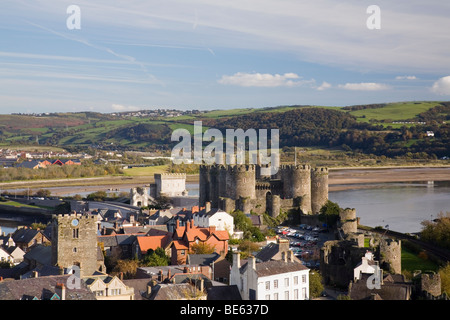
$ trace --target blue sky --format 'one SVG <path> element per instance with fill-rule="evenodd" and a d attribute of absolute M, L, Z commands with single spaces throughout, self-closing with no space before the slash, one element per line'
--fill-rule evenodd
<path fill-rule="evenodd" d="M 127 1 L 3 0 L 0 18 L 0 113 L 63 112 L 90 111 L 107 112 L 162 108 L 191 109 L 220 109 L 244 107 L 265 107 L 299 104 L 341 106 L 358 104 L 418 100 L 450 100 L 450 3 L 442 1 L 410 1 L 254 0 L 167 0 Z M 380 29 L 370 30 L 365 23 L 372 14 L 365 12 L 374 3 L 380 8 Z M 80 8 L 80 29 L 68 29 L 66 22 L 72 18 L 66 8 L 74 4 Z"/>

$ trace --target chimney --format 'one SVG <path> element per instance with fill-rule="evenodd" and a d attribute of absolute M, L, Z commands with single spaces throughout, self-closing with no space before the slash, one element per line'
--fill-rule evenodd
<path fill-rule="evenodd" d="M 190 221 L 191 225 L 191 229 L 195 228 L 194 227 L 194 221 L 192 218 Z"/>
<path fill-rule="evenodd" d="M 281 254 L 282 261 L 287 262 L 287 251 L 283 251 Z"/>
<path fill-rule="evenodd" d="M 33 279 L 34 278 L 38 278 L 39 276 L 38 271 L 33 271 L 32 274 Z"/>
<path fill-rule="evenodd" d="M 216 230 L 216 226 L 210 226 L 209 229 L 210 234 L 214 233 Z"/>
<path fill-rule="evenodd" d="M 66 293 L 66 289 L 64 284 L 62 283 L 57 283 L 56 288 L 55 286 L 55 291 L 58 296 L 59 296 L 61 300 L 67 300 L 65 299 Z"/>
<path fill-rule="evenodd" d="M 199 281 L 199 291 L 203 292 L 204 290 L 204 279 L 201 278 Z"/>
<path fill-rule="evenodd" d="M 288 251 L 289 249 L 289 240 L 285 239 L 278 239 L 278 247 L 279 247 L 278 251 L 281 252 Z"/>
<path fill-rule="evenodd" d="M 254 256 L 250 256 L 249 259 L 249 264 L 254 271 L 256 268 L 256 258 Z"/>
<path fill-rule="evenodd" d="M 211 211 L 211 202 L 206 202 L 205 205 L 205 213 L 207 213 Z"/>
<path fill-rule="evenodd" d="M 158 281 L 163 282 L 164 278 L 163 275 L 163 271 L 161 270 L 159 270 L 159 274 Z"/>
<path fill-rule="evenodd" d="M 123 280 L 123 272 L 120 272 L 119 275 L 119 279 L 122 280 Z"/>
<path fill-rule="evenodd" d="M 167 274 L 167 279 L 169 279 L 170 281 L 171 275 L 171 271 L 172 270 L 168 269 Z"/>
<path fill-rule="evenodd" d="M 190 222 L 188 219 L 185 223 L 186 227 L 186 231 L 189 231 L 191 226 Z"/>
<path fill-rule="evenodd" d="M 233 266 L 235 266 L 239 269 L 241 267 L 240 260 L 240 253 L 238 252 L 233 252 Z"/>
<path fill-rule="evenodd" d="M 289 250 L 289 255 L 288 253 L 289 259 L 288 258 L 289 262 L 294 262 L 294 254 L 292 250 Z"/>
<path fill-rule="evenodd" d="M 176 228 L 179 228 L 180 224 L 179 219 L 177 219 L 176 222 Z"/>

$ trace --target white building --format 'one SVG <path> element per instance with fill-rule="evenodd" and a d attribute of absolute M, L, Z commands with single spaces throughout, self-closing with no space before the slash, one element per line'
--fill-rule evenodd
<path fill-rule="evenodd" d="M 155 183 L 151 185 L 151 196 L 155 198 L 160 196 L 161 194 L 169 197 L 186 196 L 188 195 L 188 191 L 186 189 L 186 174 L 179 173 L 175 173 L 171 174 L 167 173 L 168 174 L 154 174 Z"/>
<path fill-rule="evenodd" d="M 211 209 L 210 205 L 211 204 L 207 203 L 205 209 L 201 210 L 193 215 L 194 219 L 194 224 L 199 227 L 203 227 L 207 228 L 211 226 L 215 226 L 217 231 L 227 230 L 231 237 L 234 233 L 234 219 L 231 215 L 224 211 L 220 209 Z"/>
<path fill-rule="evenodd" d="M 309 269 L 302 264 L 295 261 L 292 251 L 289 252 L 284 252 L 282 260 L 256 263 L 256 258 L 252 256 L 246 263 L 241 266 L 239 253 L 233 253 L 233 263 L 230 275 L 230 285 L 237 285 L 243 300 L 309 300 Z"/>
<path fill-rule="evenodd" d="M 369 251 L 368 250 L 363 258 L 362 256 L 362 260 L 354 269 L 354 281 L 360 280 L 362 274 L 374 274 L 378 269 L 379 271 L 378 262 L 373 260 L 373 254 Z"/>

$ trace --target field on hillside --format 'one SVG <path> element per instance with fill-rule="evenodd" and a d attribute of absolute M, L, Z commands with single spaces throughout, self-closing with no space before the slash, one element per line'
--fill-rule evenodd
<path fill-rule="evenodd" d="M 379 121 L 386 120 L 397 121 L 404 120 L 413 119 L 419 114 L 439 104 L 439 102 L 401 102 L 399 103 L 395 103 L 387 104 L 384 108 L 370 109 L 366 109 L 351 111 L 349 111 L 350 114 L 355 116 L 361 121 L 367 121 L 374 120 Z"/>

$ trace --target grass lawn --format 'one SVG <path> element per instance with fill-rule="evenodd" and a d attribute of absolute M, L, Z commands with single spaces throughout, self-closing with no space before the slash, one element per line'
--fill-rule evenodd
<path fill-rule="evenodd" d="M 136 167 L 124 170 L 124 175 L 127 176 L 152 176 L 156 173 L 163 173 L 167 172 L 168 166 L 169 165 L 160 165 L 160 166 L 140 167 Z"/>
<path fill-rule="evenodd" d="M 14 207 L 23 207 L 36 208 L 40 208 L 39 206 L 29 205 L 21 203 L 14 201 L 7 201 L 3 202 L 0 202 L 0 205 L 6 205 Z"/>
<path fill-rule="evenodd" d="M 411 252 L 404 248 L 402 248 L 402 256 L 401 261 L 403 270 L 407 270 L 411 272 L 415 270 L 423 270 L 421 271 L 430 270 L 437 271 L 439 268 L 439 266 L 433 262 L 429 260 L 425 260 L 420 257 L 416 254 Z"/>

